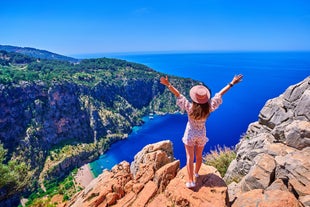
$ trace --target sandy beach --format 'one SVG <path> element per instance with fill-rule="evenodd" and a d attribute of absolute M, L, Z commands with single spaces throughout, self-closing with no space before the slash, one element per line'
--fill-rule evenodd
<path fill-rule="evenodd" d="M 94 178 L 94 176 L 91 171 L 89 165 L 90 164 L 86 164 L 84 165 L 78 169 L 77 175 L 75 177 L 75 182 L 85 188 Z"/>

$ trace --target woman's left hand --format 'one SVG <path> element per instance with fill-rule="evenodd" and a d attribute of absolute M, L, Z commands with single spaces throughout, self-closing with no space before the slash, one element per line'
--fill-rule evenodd
<path fill-rule="evenodd" d="M 235 75 L 231 83 L 234 84 L 236 84 L 242 81 L 243 75 L 241 74 L 237 74 L 239 75 Z"/>

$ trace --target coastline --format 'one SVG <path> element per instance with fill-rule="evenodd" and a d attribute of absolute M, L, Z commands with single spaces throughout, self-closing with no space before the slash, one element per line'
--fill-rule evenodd
<path fill-rule="evenodd" d="M 92 172 L 89 164 L 86 164 L 84 165 L 78 169 L 76 176 L 74 178 L 76 183 L 84 188 L 95 178 L 94 174 Z"/>

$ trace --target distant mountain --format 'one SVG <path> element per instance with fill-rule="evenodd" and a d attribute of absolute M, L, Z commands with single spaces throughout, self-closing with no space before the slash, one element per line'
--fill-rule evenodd
<path fill-rule="evenodd" d="M 44 50 L 37 49 L 28 47 L 21 47 L 6 45 L 0 45 L 0 50 L 4 50 L 4 51 L 20 53 L 28 56 L 43 59 L 48 59 L 66 61 L 72 62 L 74 63 L 79 61 L 79 60 L 74 58 L 61 55 Z"/>

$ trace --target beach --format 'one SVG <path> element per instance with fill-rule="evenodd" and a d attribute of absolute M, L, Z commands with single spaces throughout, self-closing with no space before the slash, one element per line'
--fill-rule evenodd
<path fill-rule="evenodd" d="M 84 165 L 78 169 L 78 171 L 75 177 L 75 182 L 79 185 L 85 188 L 94 178 L 94 176 L 92 172 L 91 171 L 89 164 L 86 164 Z"/>

